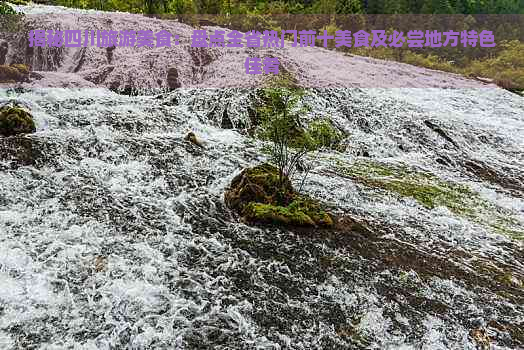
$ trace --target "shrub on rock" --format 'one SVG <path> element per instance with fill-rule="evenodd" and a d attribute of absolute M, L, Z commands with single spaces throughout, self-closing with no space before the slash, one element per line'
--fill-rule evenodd
<path fill-rule="evenodd" d="M 5 136 L 10 136 L 27 133 L 32 133 L 36 131 L 36 128 L 32 117 L 29 112 L 21 108 L 13 106 L 4 106 L 0 108 L 0 135 Z"/>

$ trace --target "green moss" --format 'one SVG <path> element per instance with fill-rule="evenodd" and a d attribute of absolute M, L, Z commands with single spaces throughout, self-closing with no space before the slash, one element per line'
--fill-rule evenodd
<path fill-rule="evenodd" d="M 291 211 L 298 212 L 303 212 L 307 214 L 313 221 L 317 226 L 329 227 L 333 227 L 333 221 L 330 215 L 325 212 L 321 207 L 319 203 L 308 197 L 303 195 L 297 195 L 288 207 Z"/>
<path fill-rule="evenodd" d="M 0 4 L 0 15 L 11 14 L 15 14 L 17 13 L 10 5 L 3 1 L 1 1 Z"/>
<path fill-rule="evenodd" d="M 343 134 L 334 126 L 330 120 L 326 119 L 320 119 L 312 122 L 308 127 L 308 133 L 313 139 L 315 143 L 318 147 L 324 147 L 334 149 L 338 148 L 343 138 Z"/>
<path fill-rule="evenodd" d="M 308 215 L 301 211 L 294 210 L 287 207 L 277 206 L 266 204 L 251 202 L 244 208 L 243 214 L 244 218 L 249 221 L 254 222 L 300 226 L 314 226 L 314 221 Z"/>
<path fill-rule="evenodd" d="M 229 188 L 225 194 L 225 201 L 228 206 L 241 212 L 245 206 L 250 202 L 277 205 L 287 205 L 291 200 L 294 191 L 291 183 L 289 179 L 285 178 L 280 179 L 279 172 L 277 168 L 269 164 L 263 164 L 255 167 L 246 169 L 233 179 Z"/>
<path fill-rule="evenodd" d="M 471 212 L 468 207 L 472 199 L 479 199 L 477 195 L 464 186 L 445 182 L 430 174 L 413 171 L 406 167 L 402 166 L 387 166 L 383 164 L 368 162 L 362 162 L 349 167 L 342 169 L 344 173 L 351 176 L 357 181 L 371 187 L 380 188 L 392 192 L 394 192 L 403 197 L 409 197 L 414 199 L 420 204 L 428 209 L 432 209 L 439 206 L 445 206 L 453 212 L 457 214 L 467 214 Z"/>
<path fill-rule="evenodd" d="M 10 67 L 17 69 L 19 73 L 26 75 L 30 73 L 29 68 L 27 65 L 23 64 L 11 64 Z"/>
<path fill-rule="evenodd" d="M 31 133 L 36 131 L 35 125 L 31 115 L 23 109 L 17 107 L 5 106 L 0 108 L 0 135 L 5 136 L 11 136 L 26 133 Z"/>
<path fill-rule="evenodd" d="M 425 183 L 419 179 L 419 181 L 400 180 L 396 180 L 379 182 L 379 186 L 390 191 L 395 192 L 404 197 L 410 197 L 414 199 L 420 204 L 428 209 L 432 209 L 439 206 L 444 206 L 456 214 L 472 214 L 472 210 L 468 207 L 471 197 L 467 196 L 474 195 L 464 187 L 457 185 L 453 185 L 441 183 Z"/>
<path fill-rule="evenodd" d="M 524 239 L 524 232 L 518 229 L 521 224 L 512 217 L 511 213 L 481 198 L 479 194 L 473 191 L 466 186 L 445 181 L 432 174 L 411 169 L 403 165 L 395 165 L 383 164 L 369 161 L 356 163 L 348 166 L 338 160 L 337 165 L 339 172 L 351 177 L 355 181 L 369 187 L 381 189 L 405 197 L 413 198 L 422 206 L 428 209 L 433 209 L 440 206 L 446 207 L 454 214 L 486 227 L 496 232 L 515 239 Z"/>
<path fill-rule="evenodd" d="M 500 273 L 495 276 L 495 280 L 502 285 L 507 287 L 520 288 L 524 288 L 524 281 L 519 280 L 518 278 L 513 275 L 511 271 L 507 270 L 502 273 Z"/>
<path fill-rule="evenodd" d="M 282 225 L 301 226 L 306 226 L 333 227 L 333 221 L 329 214 L 322 210 L 318 204 L 309 198 L 302 196 L 299 196 L 287 206 L 282 206 L 252 202 L 248 203 L 242 212 L 243 217 L 248 221 L 253 222 Z"/>

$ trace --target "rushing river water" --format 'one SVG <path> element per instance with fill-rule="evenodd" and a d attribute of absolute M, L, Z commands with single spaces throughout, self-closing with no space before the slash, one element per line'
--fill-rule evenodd
<path fill-rule="evenodd" d="M 76 74 L 60 63 L 53 67 L 48 59 L 32 58 L 49 84 L 76 80 L 80 88 L 36 88 L 29 83 L 23 89 L 0 89 L 0 102 L 15 101 L 30 110 L 37 122 L 36 134 L 0 139 L 0 349 L 474 349 L 488 344 L 497 349 L 524 348 L 524 99 L 496 87 L 483 87 L 459 77 L 397 64 L 399 77 L 411 72 L 414 83 L 427 88 L 338 88 L 309 90 L 303 102 L 312 107 L 304 122 L 320 116 L 329 118 L 346 135 L 344 151 L 321 151 L 309 160 L 315 166 L 303 189 L 348 222 L 347 229 L 328 231 L 247 226 L 224 206 L 223 195 L 232 178 L 246 167 L 265 161 L 261 142 L 249 136 L 249 105 L 253 89 L 200 89 L 193 72 L 179 74 L 188 87 L 171 91 L 150 90 L 150 95 L 127 96 L 109 90 L 119 68 L 97 83 L 89 80 L 102 53 L 94 54 Z M 66 11 L 55 7 L 20 7 L 28 13 Z M 204 143 L 203 149 L 183 139 L 192 130 Z M 443 89 L 440 81 L 473 85 L 469 88 Z M 134 87 L 162 87 L 145 80 L 128 82 Z M 73 63 L 74 52 L 65 52 L 57 62 Z M 351 58 L 379 68 L 378 60 Z M 290 51 L 287 60 L 296 63 L 299 55 Z M 136 67 L 136 77 L 145 77 L 144 67 Z M 161 21 L 143 18 L 143 26 Z M 153 83 L 162 72 L 151 73 Z M 304 73 L 304 81 L 317 79 Z"/>

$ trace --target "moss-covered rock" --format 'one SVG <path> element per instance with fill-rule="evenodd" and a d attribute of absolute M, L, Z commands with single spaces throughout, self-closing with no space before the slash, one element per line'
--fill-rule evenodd
<path fill-rule="evenodd" d="M 24 64 L 11 64 L 10 67 L 17 69 L 19 72 L 20 73 L 24 75 L 28 75 L 30 72 L 29 66 Z"/>
<path fill-rule="evenodd" d="M 238 212 L 247 222 L 293 226 L 330 227 L 334 225 L 333 220 L 329 214 L 322 209 L 319 203 L 308 197 L 295 192 L 290 180 L 285 177 L 280 181 L 277 167 L 267 164 L 263 164 L 255 167 L 246 169 L 233 179 L 230 187 L 225 194 L 225 201 L 228 206 Z"/>
<path fill-rule="evenodd" d="M 14 81 L 17 82 L 28 81 L 30 71 L 27 65 L 21 64 L 13 64 L 10 66 L 4 65 L 0 65 L 0 82 Z"/>
<path fill-rule="evenodd" d="M 0 108 L 0 135 L 5 136 L 10 136 L 22 134 L 27 133 L 32 133 L 36 131 L 35 124 L 32 117 L 30 113 L 23 109 L 18 107 L 12 106 L 4 106 Z"/>
<path fill-rule="evenodd" d="M 0 81 L 4 81 L 13 80 L 17 81 L 21 80 L 22 76 L 22 75 L 16 68 L 4 65 L 0 65 Z"/>
<path fill-rule="evenodd" d="M 304 196 L 298 196 L 287 206 L 282 206 L 252 202 L 247 204 L 242 212 L 243 217 L 246 221 L 280 225 L 303 226 L 332 227 L 334 222 L 331 216 L 321 209 L 318 203 Z"/>
<path fill-rule="evenodd" d="M 311 217 L 302 211 L 293 209 L 288 207 L 278 206 L 275 205 L 250 202 L 242 211 L 244 219 L 251 222 L 256 222 L 272 224 L 279 224 L 299 226 L 314 226 L 315 224 Z"/>
<path fill-rule="evenodd" d="M 230 188 L 225 194 L 225 200 L 227 205 L 231 208 L 241 212 L 247 204 L 251 202 L 274 205 L 286 205 L 291 202 L 294 192 L 291 182 L 285 177 L 279 185 L 279 172 L 277 168 L 269 164 L 263 164 L 258 166 L 244 170 L 232 180 Z"/>

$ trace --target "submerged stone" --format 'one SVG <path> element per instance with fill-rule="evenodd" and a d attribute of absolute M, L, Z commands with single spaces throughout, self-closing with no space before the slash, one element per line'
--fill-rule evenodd
<path fill-rule="evenodd" d="M 10 164 L 11 168 L 16 168 L 17 166 L 32 165 L 34 164 L 35 152 L 32 140 L 23 136 L 13 136 L 15 137 L 4 138 L 0 137 L 0 161 L 4 161 Z"/>
<path fill-rule="evenodd" d="M 11 136 L 28 133 L 32 133 L 36 131 L 35 124 L 31 115 L 29 112 L 19 107 L 6 105 L 0 108 L 0 136 Z"/>

